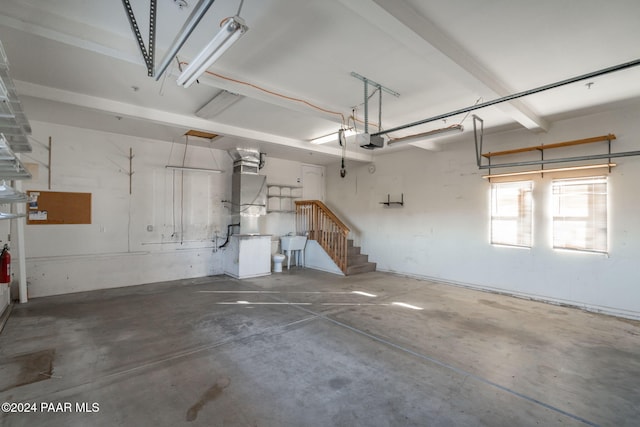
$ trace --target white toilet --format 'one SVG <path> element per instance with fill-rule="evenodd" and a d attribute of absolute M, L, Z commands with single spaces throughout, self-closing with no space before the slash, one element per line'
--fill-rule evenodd
<path fill-rule="evenodd" d="M 272 240 L 271 245 L 271 251 L 273 262 L 273 271 L 278 273 L 282 272 L 283 261 L 286 259 L 285 255 L 278 253 L 279 245 L 279 240 Z"/>
<path fill-rule="evenodd" d="M 273 255 L 273 271 L 278 273 L 282 272 L 282 268 L 283 262 L 285 259 L 285 255 L 278 253 L 277 253 Z"/>

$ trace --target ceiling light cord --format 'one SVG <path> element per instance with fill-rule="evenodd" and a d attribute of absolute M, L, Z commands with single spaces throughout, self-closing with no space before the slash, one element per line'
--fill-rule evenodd
<path fill-rule="evenodd" d="M 164 96 L 164 91 L 165 85 L 168 75 L 172 74 L 175 66 L 175 63 L 174 65 L 172 60 L 171 63 L 170 68 L 168 73 L 164 73 L 162 78 L 162 82 L 159 90 L 159 94 L 160 96 Z M 176 59 L 178 63 L 179 69 L 180 67 L 179 62 L 176 55 Z"/>
<path fill-rule="evenodd" d="M 462 125 L 465 120 L 467 119 L 470 113 L 470 111 L 468 111 L 461 121 L 457 124 Z M 479 97 L 476 101 L 474 105 L 474 106 L 480 103 L 483 99 L 482 97 Z"/>
<path fill-rule="evenodd" d="M 291 101 L 303 104 L 309 107 L 325 113 L 335 115 L 340 117 L 342 126 L 349 127 L 349 121 L 352 121 L 355 129 L 356 122 L 364 124 L 364 121 L 356 117 L 357 106 L 353 107 L 351 116 L 347 119 L 343 113 L 327 109 L 314 104 L 306 100 L 286 95 L 270 90 L 249 82 L 222 75 L 218 73 L 207 70 L 205 73 L 215 77 L 235 83 L 247 86 L 265 93 Z M 188 65 L 189 63 L 185 61 L 181 61 L 177 58 L 179 70 L 182 71 L 182 67 Z M 370 122 L 368 125 L 379 129 L 377 131 L 383 131 L 382 127 L 375 123 Z M 371 94 L 370 98 L 373 97 L 378 89 Z"/>
<path fill-rule="evenodd" d="M 220 27 L 223 27 L 228 20 L 233 18 L 236 17 L 240 17 L 241 10 L 244 2 L 244 0 L 241 0 L 239 6 L 237 13 L 232 17 L 232 16 L 227 17 L 223 19 L 220 23 Z"/>
<path fill-rule="evenodd" d="M 352 114 L 349 118 L 350 121 L 354 123 L 354 127 L 356 122 L 358 122 L 364 125 L 365 121 L 361 119 L 360 119 L 356 116 L 357 108 L 359 106 L 356 106 L 352 107 Z M 368 126 L 371 127 L 371 126 L 377 128 L 380 132 L 382 129 L 377 124 L 369 121 Z"/>
<path fill-rule="evenodd" d="M 346 141 L 344 137 L 344 129 L 340 129 L 338 133 L 338 139 L 342 150 L 340 174 L 341 178 L 345 177 L 347 172 L 346 169 L 345 165 L 346 149 Z"/>

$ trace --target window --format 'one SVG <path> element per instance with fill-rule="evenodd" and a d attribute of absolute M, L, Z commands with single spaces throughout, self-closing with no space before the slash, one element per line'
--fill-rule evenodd
<path fill-rule="evenodd" d="M 532 189 L 533 185 L 531 181 L 525 181 L 523 182 L 495 183 L 491 184 L 491 243 L 496 244 L 516 246 L 531 247 L 532 243 Z"/>
<path fill-rule="evenodd" d="M 607 252 L 607 177 L 594 177 L 593 178 L 553 181 L 553 247 L 558 248 L 597 252 Z"/>

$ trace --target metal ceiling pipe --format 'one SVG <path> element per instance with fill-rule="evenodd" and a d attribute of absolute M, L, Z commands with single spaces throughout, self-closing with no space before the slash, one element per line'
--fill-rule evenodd
<path fill-rule="evenodd" d="M 169 49 L 165 55 L 159 67 L 155 71 L 155 80 L 158 81 L 178 52 L 182 47 L 186 41 L 215 0 L 201 0 L 196 6 L 191 14 L 188 18 Z"/>
<path fill-rule="evenodd" d="M 521 92 L 496 99 L 436 116 L 393 128 L 384 130 L 371 135 L 378 136 L 397 131 L 416 126 L 440 120 L 498 104 L 545 91 L 580 81 L 600 76 L 614 72 L 619 71 L 640 65 L 640 58 L 632 61 L 602 69 L 597 71 L 581 75 Z"/>

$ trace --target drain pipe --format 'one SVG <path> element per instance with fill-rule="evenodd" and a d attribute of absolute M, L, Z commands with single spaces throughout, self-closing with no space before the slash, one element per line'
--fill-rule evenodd
<path fill-rule="evenodd" d="M 227 234 L 225 242 L 220 246 L 215 249 L 221 249 L 227 246 L 228 245 L 230 236 L 234 233 L 231 232 L 231 227 L 240 227 L 241 224 L 239 223 L 235 224 L 228 224 L 227 229 Z"/>
<path fill-rule="evenodd" d="M 379 136 L 412 127 L 440 120 L 454 116 L 516 99 L 549 90 L 580 81 L 597 77 L 614 72 L 623 70 L 640 65 L 640 58 L 632 61 L 606 68 L 596 71 L 542 86 L 489 101 L 436 116 L 389 129 L 382 130 L 370 136 Z"/>

